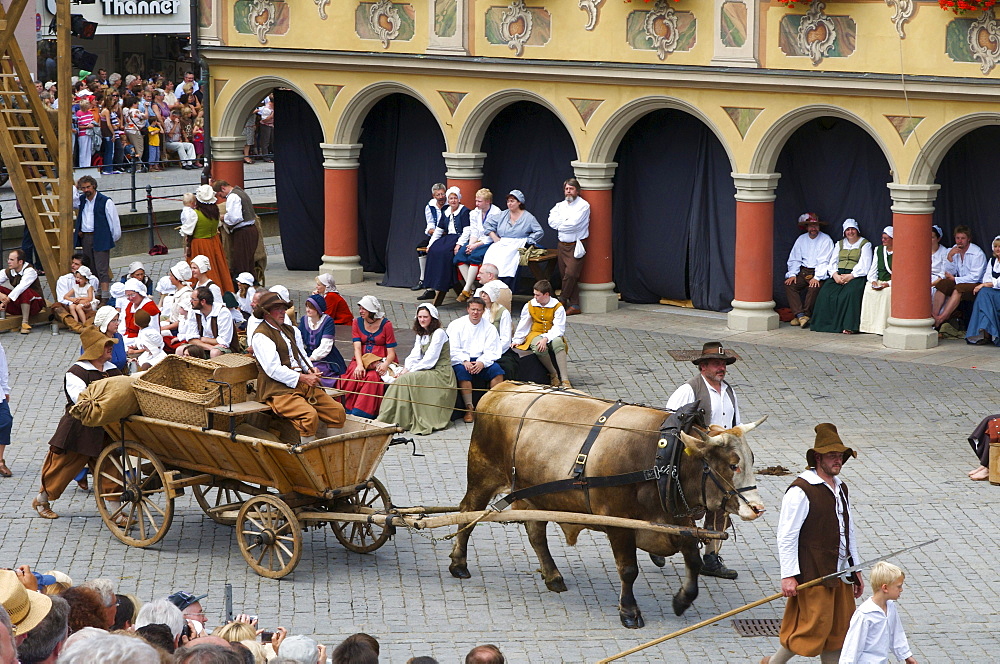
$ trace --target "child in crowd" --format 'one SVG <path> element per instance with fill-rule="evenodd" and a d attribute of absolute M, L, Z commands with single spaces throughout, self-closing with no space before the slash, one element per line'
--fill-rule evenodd
<path fill-rule="evenodd" d="M 910 664 L 916 664 L 908 643 L 895 603 L 901 595 L 905 576 L 901 568 L 886 562 L 878 562 L 872 568 L 869 579 L 874 595 L 858 607 L 852 617 L 841 653 L 840 664 L 887 664 L 890 650 L 897 660 Z"/>
<path fill-rule="evenodd" d="M 88 282 L 92 272 L 85 266 L 80 266 L 74 275 L 74 286 L 71 294 L 67 294 L 66 299 L 70 302 L 69 309 L 72 316 L 82 325 L 87 323 L 88 316 L 96 310 L 96 301 L 93 286 Z"/>
<path fill-rule="evenodd" d="M 160 165 L 160 159 L 161 131 L 159 125 L 149 124 L 148 129 L 149 153 L 149 162 L 148 164 L 150 171 L 162 171 L 163 169 Z"/>

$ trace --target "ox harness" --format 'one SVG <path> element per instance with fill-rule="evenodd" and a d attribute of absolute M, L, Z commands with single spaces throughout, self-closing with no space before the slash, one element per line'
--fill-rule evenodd
<path fill-rule="evenodd" d="M 734 497 L 744 502 L 756 513 L 757 511 L 742 494 L 758 487 L 754 486 L 727 489 L 706 461 L 702 459 L 701 504 L 690 505 L 683 491 L 680 475 L 680 465 L 685 446 L 679 435 L 681 431 L 688 432 L 693 425 L 704 426 L 704 412 L 695 402 L 686 405 L 669 415 L 660 427 L 654 466 L 649 469 L 614 475 L 589 477 L 584 474 L 591 448 L 612 414 L 626 404 L 619 400 L 613 404 L 600 416 L 587 435 L 570 472 L 572 477 L 515 490 L 491 504 L 491 509 L 502 511 L 518 500 L 554 493 L 581 489 L 589 493 L 589 489 L 620 486 L 656 480 L 661 504 L 666 512 L 678 518 L 695 516 L 705 510 L 707 483 L 710 478 L 723 494 L 723 503 Z M 525 417 L 530 409 L 546 392 L 542 392 L 525 409 Z M 523 416 L 515 440 L 515 448 L 524 421 Z M 516 484 L 516 466 L 512 472 L 512 484 Z"/>

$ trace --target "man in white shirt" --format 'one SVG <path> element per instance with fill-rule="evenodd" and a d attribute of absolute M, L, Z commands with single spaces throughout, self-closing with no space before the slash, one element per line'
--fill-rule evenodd
<path fill-rule="evenodd" d="M 510 287 L 499 278 L 499 271 L 496 265 L 488 263 L 484 263 L 480 267 L 478 275 L 478 279 L 484 289 L 489 287 L 492 300 L 498 302 L 504 306 L 508 311 L 512 311 L 512 293 Z"/>
<path fill-rule="evenodd" d="M 33 267 L 25 261 L 25 253 L 20 247 L 10 252 L 7 259 L 7 269 L 0 272 L 0 310 L 10 310 L 12 304 L 19 306 L 21 318 L 21 334 L 27 334 L 31 332 L 30 316 L 38 313 L 44 307 L 44 300 L 36 288 L 37 273 Z"/>
<path fill-rule="evenodd" d="M 855 608 L 855 600 L 863 594 L 864 582 L 856 572 L 845 579 L 837 577 L 800 591 L 798 585 L 836 572 L 861 563 L 856 544 L 854 519 L 851 512 L 847 486 L 838 477 L 846 460 L 858 455 L 843 444 L 835 425 L 823 422 L 815 427 L 816 437 L 814 447 L 806 451 L 807 469 L 794 480 L 782 499 L 777 536 L 783 595 L 788 598 L 779 636 L 780 647 L 776 653 L 761 660 L 761 664 L 784 664 L 795 655 L 810 657 L 820 656 L 821 662 L 837 663 Z"/>
<path fill-rule="evenodd" d="M 232 315 L 223 302 L 216 302 L 210 287 L 199 287 L 191 293 L 191 308 L 181 326 L 179 337 L 185 344 L 177 349 L 177 355 L 208 358 L 231 352 L 234 330 Z"/>
<path fill-rule="evenodd" d="M 589 238 L 590 204 L 579 195 L 580 185 L 576 178 L 570 178 L 564 182 L 564 199 L 555 205 L 550 211 L 548 219 L 549 226 L 558 232 L 558 265 L 562 281 L 562 287 L 560 299 L 566 307 L 566 315 L 580 314 L 578 281 L 582 270 L 583 257 L 577 258 L 575 254 L 577 241 Z"/>
<path fill-rule="evenodd" d="M 828 234 L 820 231 L 820 227 L 826 225 L 813 213 L 803 213 L 798 220 L 798 227 L 807 231 L 797 238 L 789 254 L 784 284 L 787 300 L 794 317 L 789 323 L 794 326 L 804 326 L 811 318 L 814 304 L 823 280 L 828 276 L 826 272 L 834 250 L 834 242 Z M 805 301 L 801 298 L 804 291 Z"/>
<path fill-rule="evenodd" d="M 464 417 L 465 422 L 474 422 L 472 391 L 473 376 L 480 375 L 488 379 L 490 389 L 504 380 L 504 373 L 497 361 L 503 352 L 498 331 L 493 325 L 483 319 L 486 304 L 481 298 L 473 297 L 467 301 L 467 315 L 450 323 L 447 330 L 450 345 L 451 361 L 466 410 Z"/>
<path fill-rule="evenodd" d="M 737 361 L 738 356 L 723 347 L 720 342 L 708 342 L 703 345 L 702 354 L 691 361 L 699 368 L 699 374 L 676 389 L 666 403 L 666 410 L 675 411 L 690 403 L 697 402 L 705 414 L 705 424 L 709 426 L 716 425 L 728 429 L 742 424 L 738 403 L 733 389 L 725 380 L 728 365 Z M 732 580 L 738 578 L 738 572 L 725 567 L 719 554 L 723 540 L 709 540 L 706 545 L 702 568 L 699 574 Z M 704 528 L 725 532 L 731 522 L 725 510 L 706 512 Z M 660 565 L 659 559 L 653 561 Z"/>
<path fill-rule="evenodd" d="M 103 302 L 108 298 L 108 287 L 112 278 L 110 270 L 110 251 L 121 237 L 121 224 L 114 202 L 108 197 L 98 192 L 96 179 L 88 175 L 80 178 L 76 184 L 81 195 L 79 199 L 77 216 L 74 229 L 83 252 L 89 261 L 94 274 L 98 277 L 101 290 L 100 297 Z"/>
<path fill-rule="evenodd" d="M 225 213 L 222 220 L 230 236 L 229 249 L 230 254 L 227 258 L 228 266 L 233 277 L 243 272 L 255 273 L 255 254 L 260 236 L 257 224 L 257 217 L 249 197 L 243 189 L 230 184 L 224 180 L 216 180 L 213 184 L 214 191 L 225 196 Z"/>
<path fill-rule="evenodd" d="M 420 272 L 418 282 L 411 287 L 412 291 L 424 290 L 424 279 L 426 268 L 428 247 L 441 215 L 446 205 L 446 185 L 442 183 L 435 183 L 431 188 L 432 197 L 424 207 L 425 223 L 424 236 L 416 248 Z"/>
<path fill-rule="evenodd" d="M 549 280 L 540 280 L 534 284 L 534 298 L 523 306 L 518 325 L 512 338 L 512 347 L 521 358 L 533 353 L 549 373 L 552 386 L 571 388 L 571 383 L 568 376 L 568 365 L 565 339 L 566 321 L 565 306 L 551 295 L 552 288 Z M 555 359 L 554 365 L 550 354 L 550 350 Z"/>
<path fill-rule="evenodd" d="M 957 226 L 954 232 L 955 245 L 947 253 L 948 264 L 944 278 L 936 283 L 937 290 L 932 301 L 932 312 L 934 316 L 935 328 L 939 328 L 945 322 L 949 320 L 962 299 L 972 300 L 975 286 L 982 282 L 988 259 L 981 248 L 971 242 L 972 232 L 968 226 Z"/>
<path fill-rule="evenodd" d="M 81 325 L 68 311 L 69 302 L 67 298 L 73 291 L 75 284 L 75 273 L 84 264 L 85 256 L 81 252 L 72 255 L 68 273 L 59 277 L 56 284 L 56 301 L 49 306 L 54 313 L 71 331 L 79 331 Z M 88 280 L 95 293 L 95 298 L 100 292 L 100 282 L 92 273 Z"/>
<path fill-rule="evenodd" d="M 185 92 L 189 92 L 190 94 L 197 93 L 200 87 L 199 82 L 197 81 L 193 72 L 187 71 L 184 75 L 182 81 L 179 82 L 176 87 L 178 97 Z"/>
<path fill-rule="evenodd" d="M 253 314 L 263 321 L 254 332 L 251 344 L 260 367 L 258 378 L 258 398 L 269 405 L 276 414 L 290 420 L 300 435 L 301 443 L 315 440 L 320 421 L 337 428 L 342 428 L 347 418 L 344 407 L 329 396 L 320 386 L 321 373 L 309 361 L 300 332 L 297 328 L 284 323 L 290 304 L 275 293 L 267 292 L 261 295 Z"/>

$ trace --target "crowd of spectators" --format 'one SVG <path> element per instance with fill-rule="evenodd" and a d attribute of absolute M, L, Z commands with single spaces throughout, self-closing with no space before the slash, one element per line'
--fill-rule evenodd
<path fill-rule="evenodd" d="M 134 595 L 118 593 L 112 581 L 100 577 L 77 585 L 69 576 L 55 570 L 40 574 L 21 564 L 16 570 L 0 570 L 0 664 L 345 664 L 378 664 L 380 652 L 379 640 L 369 634 L 355 633 L 329 649 L 307 635 L 290 635 L 283 626 L 270 630 L 258 628 L 258 617 L 241 614 L 211 629 L 203 603 L 208 596 L 181 591 L 142 604 Z M 466 664 L 503 664 L 505 660 L 498 646 L 487 644 L 474 647 L 465 657 Z M 408 659 L 408 664 L 436 664 L 436 658 L 419 654 Z"/>

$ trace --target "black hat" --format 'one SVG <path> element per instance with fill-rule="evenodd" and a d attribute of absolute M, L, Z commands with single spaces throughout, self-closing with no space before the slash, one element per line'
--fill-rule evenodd
<path fill-rule="evenodd" d="M 208 593 L 197 597 L 191 593 L 183 591 L 179 591 L 168 596 L 167 600 L 169 601 L 182 611 L 195 603 L 208 596 Z"/>
<path fill-rule="evenodd" d="M 708 342 L 703 345 L 701 355 L 691 360 L 694 364 L 699 365 L 704 361 L 716 359 L 720 359 L 725 361 L 727 365 L 736 362 L 739 357 L 731 351 L 724 349 L 721 342 Z"/>

